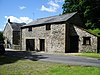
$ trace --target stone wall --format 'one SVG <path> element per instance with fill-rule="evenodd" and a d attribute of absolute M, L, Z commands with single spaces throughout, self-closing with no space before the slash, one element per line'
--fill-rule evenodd
<path fill-rule="evenodd" d="M 51 49 L 52 51 L 64 53 L 65 51 L 65 25 L 67 24 L 57 24 L 59 25 L 54 24 L 53 26 L 52 24 L 52 28 L 51 39 Z"/>
<path fill-rule="evenodd" d="M 39 43 L 40 39 L 45 39 L 45 52 L 65 52 L 65 24 L 52 24 L 51 26 L 51 30 L 46 30 L 46 25 L 39 26 L 33 27 L 32 26 L 32 31 L 28 31 L 28 26 L 27 28 L 23 28 L 22 31 L 22 50 L 26 50 L 26 39 L 35 39 L 35 50 L 40 50 L 40 41 Z"/>
<path fill-rule="evenodd" d="M 13 45 L 13 49 L 16 50 L 20 50 L 20 45 Z"/>
<path fill-rule="evenodd" d="M 79 37 L 79 52 L 97 52 L 97 37 L 89 33 L 83 29 L 76 26 L 71 26 L 70 29 L 70 31 L 73 32 L 69 35 L 75 35 L 73 36 L 78 35 Z M 91 45 L 83 45 L 83 37 L 90 37 Z"/>
<path fill-rule="evenodd" d="M 16 45 L 20 45 L 20 31 L 13 31 L 13 44 Z"/>
<path fill-rule="evenodd" d="M 8 22 L 3 32 L 3 35 L 5 39 L 4 40 L 6 49 L 7 48 L 12 48 L 13 42 L 12 40 L 13 36 L 13 32 L 11 31 L 13 31 L 10 25 L 9 24 Z"/>
<path fill-rule="evenodd" d="M 4 38 L 5 45 L 4 43 L 5 48 L 8 48 L 20 50 L 20 45 L 19 47 L 20 43 L 20 31 L 13 31 L 12 27 L 11 27 L 10 23 L 7 23 L 5 28 L 3 32 L 3 35 L 5 39 Z"/>

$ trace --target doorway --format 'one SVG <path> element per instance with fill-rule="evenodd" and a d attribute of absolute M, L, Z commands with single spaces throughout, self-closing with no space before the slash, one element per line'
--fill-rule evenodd
<path fill-rule="evenodd" d="M 97 42 L 98 40 L 97 45 L 97 53 L 100 53 L 100 37 L 98 37 Z"/>
<path fill-rule="evenodd" d="M 40 51 L 45 51 L 45 39 L 40 39 Z"/>
<path fill-rule="evenodd" d="M 70 48 L 69 52 L 71 53 L 75 53 L 78 52 L 79 47 L 78 49 L 79 41 L 79 36 L 70 36 Z"/>
<path fill-rule="evenodd" d="M 35 49 L 35 40 L 33 39 L 26 39 L 26 50 L 29 51 L 34 51 Z"/>

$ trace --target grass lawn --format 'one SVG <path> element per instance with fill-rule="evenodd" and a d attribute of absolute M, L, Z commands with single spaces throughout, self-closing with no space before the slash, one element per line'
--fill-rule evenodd
<path fill-rule="evenodd" d="M 23 59 L 11 57 L 7 57 L 3 56 L 1 57 L 0 58 L 0 75 L 100 75 L 100 67 L 96 67 L 82 66 L 71 66 L 62 64 L 47 62 L 35 61 L 33 60 Z"/>
<path fill-rule="evenodd" d="M 95 58 L 100 58 L 100 53 L 78 53 L 80 54 L 76 54 L 76 56 L 83 56 Z"/>

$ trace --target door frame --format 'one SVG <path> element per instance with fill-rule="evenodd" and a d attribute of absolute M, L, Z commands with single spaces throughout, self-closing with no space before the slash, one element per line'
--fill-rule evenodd
<path fill-rule="evenodd" d="M 69 51 L 67 52 L 74 53 L 78 53 L 79 49 L 79 36 L 70 36 L 69 40 L 70 38 L 69 45 Z"/>
<path fill-rule="evenodd" d="M 40 51 L 45 51 L 45 39 L 39 39 L 40 45 Z"/>
<path fill-rule="evenodd" d="M 35 49 L 35 39 L 26 39 L 26 50 L 29 51 L 34 51 Z"/>

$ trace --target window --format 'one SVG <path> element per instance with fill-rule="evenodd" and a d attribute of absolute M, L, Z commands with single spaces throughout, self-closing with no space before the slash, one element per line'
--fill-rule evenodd
<path fill-rule="evenodd" d="M 83 45 L 91 45 L 91 39 L 90 38 L 92 37 L 83 37 Z"/>
<path fill-rule="evenodd" d="M 30 27 L 29 26 L 28 31 L 32 31 L 32 27 Z"/>
<path fill-rule="evenodd" d="M 51 30 L 51 24 L 47 24 L 49 25 L 46 25 L 46 30 Z"/>

